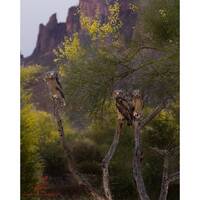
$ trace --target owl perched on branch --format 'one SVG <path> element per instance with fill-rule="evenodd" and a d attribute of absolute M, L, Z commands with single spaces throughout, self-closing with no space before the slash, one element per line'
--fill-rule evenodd
<path fill-rule="evenodd" d="M 127 96 L 127 95 L 124 91 L 120 90 L 115 90 L 113 93 L 113 98 L 115 99 L 116 103 L 118 119 L 119 120 L 125 121 L 126 120 L 128 125 L 131 125 L 132 123 L 132 115 L 133 111 L 132 113 L 132 108 L 129 96 Z"/>
<path fill-rule="evenodd" d="M 64 94 L 63 91 L 62 86 L 59 80 L 58 73 L 54 71 L 49 71 L 51 72 L 47 72 L 45 77 L 44 79 L 47 84 L 50 94 L 53 100 L 57 100 L 64 106 L 66 105 L 65 100 Z"/>
<path fill-rule="evenodd" d="M 132 93 L 132 102 L 133 112 L 132 114 L 134 119 L 137 120 L 141 119 L 142 115 L 142 111 L 144 106 L 143 100 L 143 96 L 141 92 L 139 91 L 141 90 L 136 89 L 138 90 L 134 90 Z"/>
<path fill-rule="evenodd" d="M 131 125 L 133 121 L 133 120 L 137 120 L 141 119 L 142 116 L 143 102 L 142 94 L 141 94 L 140 90 L 135 90 L 130 94 L 131 93 L 127 93 L 121 90 L 116 90 L 113 92 L 113 96 L 116 102 L 117 111 L 118 119 L 124 121 L 126 120 L 128 125 Z"/>

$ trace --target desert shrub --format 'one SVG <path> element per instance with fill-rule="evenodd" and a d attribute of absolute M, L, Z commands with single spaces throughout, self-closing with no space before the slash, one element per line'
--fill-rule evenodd
<path fill-rule="evenodd" d="M 37 122 L 37 117 L 33 111 L 32 113 L 32 109 L 31 105 L 26 105 L 21 111 L 21 189 L 22 193 L 32 191 L 34 186 L 37 182 L 38 181 L 42 171 L 42 162 L 39 155 L 39 132 L 40 130 Z"/>
<path fill-rule="evenodd" d="M 23 86 L 28 83 L 29 83 L 34 80 L 39 73 L 41 73 L 42 69 L 42 67 L 38 65 L 33 65 L 29 66 L 21 68 L 21 82 L 22 86 Z"/>

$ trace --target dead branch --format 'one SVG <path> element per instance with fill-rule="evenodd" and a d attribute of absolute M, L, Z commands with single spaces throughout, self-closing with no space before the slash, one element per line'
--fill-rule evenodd
<path fill-rule="evenodd" d="M 111 145 L 107 153 L 102 162 L 103 179 L 103 187 L 105 195 L 108 200 L 112 200 L 112 196 L 110 188 L 109 177 L 109 165 L 112 158 L 116 150 L 117 146 L 119 142 L 119 139 L 121 134 L 123 123 L 121 120 L 118 120 L 116 129 L 112 144 Z"/>
<path fill-rule="evenodd" d="M 168 178 L 169 174 L 168 176 L 169 162 L 169 155 L 167 152 L 164 157 L 163 168 L 162 178 L 161 187 L 160 193 L 159 200 L 166 200 L 167 198 L 168 191 L 169 185 Z"/>
<path fill-rule="evenodd" d="M 68 169 L 73 178 L 79 187 L 81 187 L 88 193 L 92 196 L 94 200 L 105 200 L 107 199 L 103 196 L 97 193 L 97 191 L 82 177 L 81 177 L 76 168 L 76 166 L 70 150 L 70 149 L 65 141 L 64 134 L 64 130 L 62 120 L 60 114 L 60 108 L 59 101 L 58 103 L 55 99 L 53 102 L 54 110 L 54 116 L 57 123 L 58 133 L 59 131 L 60 138 L 65 154 L 68 166 Z"/>
<path fill-rule="evenodd" d="M 153 151 L 162 156 L 164 156 L 169 152 L 167 150 L 163 150 L 158 148 L 159 147 L 149 147 L 149 149 Z"/>
<path fill-rule="evenodd" d="M 136 183 L 138 193 L 141 200 L 150 200 L 150 199 L 146 191 L 146 190 L 142 174 L 141 157 L 142 156 L 141 153 L 141 131 L 144 126 L 156 117 L 161 111 L 165 106 L 165 105 L 166 104 L 162 103 L 156 107 L 152 113 L 148 116 L 141 122 L 137 120 L 133 120 L 132 124 L 134 131 L 134 149 L 133 168 L 133 176 Z M 161 152 L 156 149 L 156 151 L 163 154 L 165 152 Z"/>
<path fill-rule="evenodd" d="M 172 173 L 173 174 L 169 175 L 168 180 L 169 184 L 179 179 L 180 174 L 179 170 L 178 172 Z"/>
<path fill-rule="evenodd" d="M 150 200 L 150 199 L 146 191 L 146 190 L 142 174 L 141 157 L 141 129 L 138 121 L 134 121 L 133 123 L 134 133 L 134 150 L 133 167 L 133 176 L 136 183 L 138 193 L 139 193 L 140 200 Z"/>
<path fill-rule="evenodd" d="M 161 188 L 159 198 L 159 200 L 166 200 L 167 198 L 169 186 L 169 184 L 179 179 L 179 172 L 176 172 L 169 175 L 169 159 L 170 155 L 174 154 L 178 149 L 177 147 L 174 148 L 170 150 L 163 150 L 156 147 L 150 147 L 150 149 L 162 156 L 164 158 L 163 165 L 163 170 L 162 177 Z"/>
<path fill-rule="evenodd" d="M 132 118 L 132 126 L 134 130 L 134 147 L 133 168 L 133 177 L 135 181 L 140 200 L 150 200 L 150 199 L 146 191 L 146 190 L 142 174 L 141 157 L 142 157 L 141 142 L 141 131 L 144 126 L 153 120 L 169 103 L 168 99 L 166 99 L 160 104 L 142 121 L 140 119 L 136 119 L 133 115 Z M 156 147 L 150 147 L 150 149 L 154 151 L 163 157 L 164 157 L 163 170 L 161 188 L 159 199 L 160 200 L 166 200 L 168 191 L 169 183 L 172 181 L 177 180 L 178 176 L 177 174 L 172 174 L 174 175 L 169 176 L 168 172 L 169 170 L 169 154 L 171 154 L 175 149 L 169 150 L 171 151 L 166 150 L 162 150 Z M 113 155 L 117 145 L 119 139 L 119 135 L 116 133 L 112 144 L 104 160 L 103 167 L 103 180 L 104 190 L 105 194 L 109 200 L 112 200 L 112 198 L 109 186 L 109 178 L 108 165 Z M 124 106 L 125 112 L 120 112 L 124 117 L 124 113 L 128 112 L 129 113 L 133 114 L 129 108 L 129 107 Z M 123 105 L 122 101 L 120 103 Z"/>
<path fill-rule="evenodd" d="M 163 103 L 159 104 L 154 110 L 154 111 L 151 112 L 141 123 L 140 127 L 142 128 L 156 117 L 162 110 L 163 109 L 165 108 L 165 104 Z"/>

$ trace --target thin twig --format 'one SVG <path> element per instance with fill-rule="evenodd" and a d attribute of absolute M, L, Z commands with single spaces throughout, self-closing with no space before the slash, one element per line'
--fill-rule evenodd
<path fill-rule="evenodd" d="M 157 147 L 149 147 L 150 150 L 152 150 L 162 156 L 164 156 L 169 152 L 166 150 L 160 149 Z"/>

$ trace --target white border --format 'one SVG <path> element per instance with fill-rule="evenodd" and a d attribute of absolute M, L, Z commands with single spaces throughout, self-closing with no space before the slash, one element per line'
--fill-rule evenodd
<path fill-rule="evenodd" d="M 0 150 L 0 197 L 7 200 L 20 199 L 19 187 L 20 183 L 19 164 L 20 145 L 19 138 L 19 124 L 20 120 L 19 115 L 20 92 L 19 81 L 19 59 L 20 49 L 19 42 L 20 9 L 20 2 L 16 0 L 2 0 L 0 8 L 1 8 L 0 15 L 1 22 L 0 41 L 0 66 L 1 70 L 0 87 L 0 117 L 1 129 Z M 181 0 L 181 138 L 181 200 L 193 200 L 200 199 L 199 179 L 200 177 L 200 162 L 199 158 L 200 148 L 200 95 L 200 41 L 200 27 L 199 23 L 200 15 L 200 2 L 193 0 Z"/>
<path fill-rule="evenodd" d="M 180 0 L 181 6 L 181 102 L 180 106 L 181 108 L 181 133 L 180 137 L 181 141 L 181 164 L 180 162 L 181 170 L 181 200 L 195 200 L 200 199 L 200 190 L 199 186 L 200 172 L 200 109 L 200 61 L 200 28 L 199 24 L 200 14 L 200 2 L 193 0 Z"/>
<path fill-rule="evenodd" d="M 16 199 L 14 200 L 20 199 L 20 155 L 20 137 L 19 133 L 20 121 L 19 113 L 20 93 L 19 91 L 20 87 L 20 72 L 19 74 L 20 66 L 19 62 L 20 52 L 19 40 L 20 36 L 20 4 L 19 0 L 3 0 L 0 4 L 0 28 L 1 26 L 0 35 L 0 77 L 0 118 L 0 198 L 2 199 L 11 200 Z"/>

